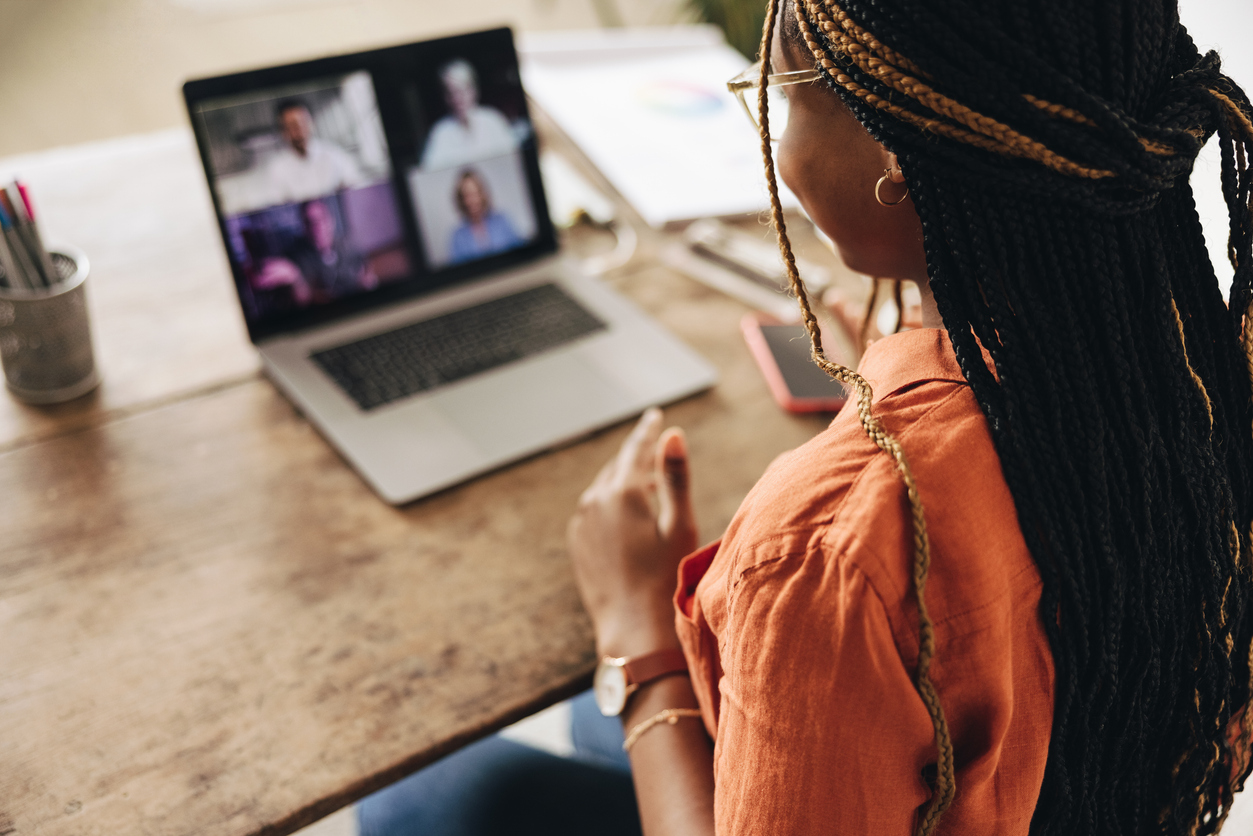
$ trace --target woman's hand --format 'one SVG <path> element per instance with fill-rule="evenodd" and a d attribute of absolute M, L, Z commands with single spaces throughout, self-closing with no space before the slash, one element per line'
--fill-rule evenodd
<path fill-rule="evenodd" d="M 647 411 L 622 445 L 617 457 L 607 463 L 583 494 L 568 527 L 568 543 L 580 592 L 595 628 L 599 653 L 614 656 L 632 656 L 678 645 L 672 602 L 680 559 L 697 547 L 697 531 L 690 502 L 687 447 L 682 431 L 673 427 L 661 433 L 662 412 L 654 408 Z"/>

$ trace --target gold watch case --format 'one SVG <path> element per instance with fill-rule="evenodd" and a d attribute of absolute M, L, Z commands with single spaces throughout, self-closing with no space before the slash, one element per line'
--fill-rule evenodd
<path fill-rule="evenodd" d="M 594 698 L 602 715 L 612 717 L 621 715 L 625 707 L 628 698 L 637 686 L 629 683 L 625 669 L 627 658 L 603 657 L 594 673 L 593 688 Z"/>

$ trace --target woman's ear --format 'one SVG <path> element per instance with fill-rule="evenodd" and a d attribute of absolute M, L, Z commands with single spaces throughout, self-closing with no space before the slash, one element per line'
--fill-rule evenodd
<path fill-rule="evenodd" d="M 888 153 L 888 163 L 887 174 L 890 181 L 897 184 L 904 183 L 905 177 L 895 153 Z"/>

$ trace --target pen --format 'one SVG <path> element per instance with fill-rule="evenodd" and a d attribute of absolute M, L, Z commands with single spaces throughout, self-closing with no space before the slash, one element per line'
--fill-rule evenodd
<path fill-rule="evenodd" d="M 29 226 L 25 218 L 25 208 L 17 191 L 11 185 L 7 188 L 0 188 L 0 199 L 10 220 L 10 247 L 15 250 L 15 255 L 26 272 L 26 282 L 33 289 L 49 286 L 41 264 L 36 252 L 37 248 L 31 238 Z"/>
<path fill-rule="evenodd" d="M 0 230 L 5 238 L 11 259 L 15 266 L 9 284 L 15 288 L 36 289 L 39 285 L 37 274 L 14 223 L 7 194 L 4 189 L 0 189 Z"/>
<path fill-rule="evenodd" d="M 0 267 L 4 272 L 3 280 L 0 285 L 12 288 L 19 288 L 23 286 L 23 282 L 18 276 L 18 270 L 7 242 L 7 234 L 0 228 Z"/>
<path fill-rule="evenodd" d="M 37 251 L 39 249 L 37 241 L 33 240 L 25 206 L 19 192 L 12 183 L 3 189 L 6 199 L 6 207 L 26 258 L 34 269 L 28 275 L 29 282 L 33 288 L 49 286 L 49 280 L 45 273 Z"/>
<path fill-rule="evenodd" d="M 19 194 L 28 216 L 33 222 L 35 219 L 35 212 L 29 196 L 29 192 L 25 184 L 18 180 L 14 180 L 13 184 L 18 190 Z"/>
<path fill-rule="evenodd" d="M 18 211 L 24 213 L 29 226 L 29 236 L 34 247 L 34 253 L 44 274 L 45 284 L 50 287 L 60 280 L 51 257 L 43 243 L 43 239 L 37 221 L 33 203 L 26 185 L 18 180 L 14 180 L 10 192 L 15 188 L 18 194 L 12 201 L 21 204 Z"/>

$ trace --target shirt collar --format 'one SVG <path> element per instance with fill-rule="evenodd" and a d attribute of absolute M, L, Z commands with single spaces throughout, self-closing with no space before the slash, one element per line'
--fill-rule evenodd
<path fill-rule="evenodd" d="M 947 331 L 936 328 L 920 328 L 901 332 L 878 339 L 868 346 L 858 367 L 858 371 L 872 387 L 875 402 L 908 387 L 927 381 L 947 381 L 965 384 L 966 380 L 958 365 Z"/>

